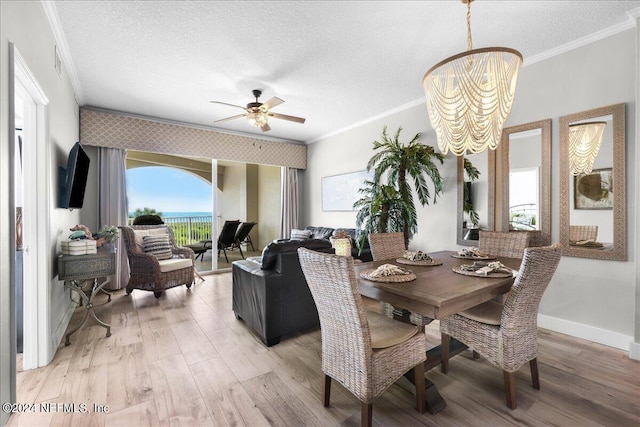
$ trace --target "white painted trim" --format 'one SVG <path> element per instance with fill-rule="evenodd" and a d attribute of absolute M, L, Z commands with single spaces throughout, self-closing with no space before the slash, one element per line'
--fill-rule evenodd
<path fill-rule="evenodd" d="M 632 342 L 630 342 L 629 347 L 629 356 L 631 359 L 638 360 L 640 361 L 640 343 Z"/>
<path fill-rule="evenodd" d="M 53 1 L 42 0 L 43 8 L 47 17 L 59 52 L 63 63 L 63 65 L 66 70 L 75 93 L 76 99 L 80 105 L 84 104 L 84 96 L 81 84 L 73 62 L 65 35 L 60 22 L 55 4 Z"/>
<path fill-rule="evenodd" d="M 61 343 L 64 337 L 65 333 L 77 306 L 78 305 L 71 303 L 68 308 L 60 322 L 57 326 L 55 331 L 53 331 L 51 339 L 53 343 Z"/>
<path fill-rule="evenodd" d="M 629 12 L 629 20 L 594 33 L 557 47 L 533 56 L 525 58 L 523 62 L 523 67 L 536 63 L 567 52 L 572 50 L 606 38 L 635 27 L 636 25 L 634 17 L 640 15 L 640 7 Z M 425 104 L 425 116 L 427 116 L 426 105 L 426 97 L 420 98 L 374 116 L 337 130 L 315 138 L 305 143 L 311 144 L 361 126 L 374 121 L 403 111 L 414 107 L 421 104 Z"/>
<path fill-rule="evenodd" d="M 24 206 L 32 208 L 24 210 L 24 242 L 25 252 L 22 263 L 25 267 L 23 297 L 24 295 L 24 338 L 23 369 L 29 369 L 47 365 L 52 358 L 54 349 L 58 346 L 51 343 L 50 324 L 50 270 L 49 253 L 50 219 L 50 195 L 48 190 L 41 194 L 36 194 L 35 188 L 48 188 L 50 179 L 50 159 L 48 99 L 16 47 L 12 45 L 14 62 L 14 78 L 25 91 L 24 96 L 28 96 L 32 105 L 29 119 L 25 118 L 23 153 L 24 183 Z M 35 129 L 35 135 L 28 134 L 29 129 Z M 31 125 L 27 126 L 27 120 L 31 120 Z"/>
<path fill-rule="evenodd" d="M 578 39 L 533 56 L 526 58 L 523 62 L 523 67 L 560 55 L 580 47 L 599 41 L 635 27 L 633 20 L 629 19 L 629 20 Z"/>
<path fill-rule="evenodd" d="M 612 347 L 624 350 L 629 350 L 629 342 L 633 341 L 633 337 L 615 332 L 583 324 L 545 315 L 538 314 L 538 325 L 539 327 L 601 344 Z"/>
<path fill-rule="evenodd" d="M 364 125 L 377 120 L 409 109 L 422 104 L 425 104 L 425 115 L 426 113 L 426 97 L 423 97 L 386 111 L 348 126 L 340 129 L 318 137 L 306 142 L 306 144 L 311 144 L 347 131 Z"/>

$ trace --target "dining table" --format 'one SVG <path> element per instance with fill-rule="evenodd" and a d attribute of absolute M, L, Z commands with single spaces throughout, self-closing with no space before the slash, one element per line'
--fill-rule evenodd
<path fill-rule="evenodd" d="M 397 308 L 402 308 L 433 319 L 441 319 L 495 298 L 508 292 L 520 267 L 521 259 L 500 257 L 483 260 L 476 258 L 460 258 L 458 251 L 438 251 L 427 254 L 437 262 L 429 263 L 425 262 L 408 265 L 406 260 L 399 258 L 355 264 L 355 271 L 358 282 L 360 294 L 371 299 L 387 302 Z M 391 264 L 411 272 L 415 275 L 415 280 L 391 282 L 372 280 L 362 277 L 384 264 Z M 472 264 L 477 261 L 498 261 L 512 270 L 513 274 L 496 274 L 487 276 L 461 271 L 460 266 Z M 427 410 L 434 415 L 440 412 L 446 407 L 446 402 L 432 382 L 427 377 L 425 391 Z M 426 351 L 427 359 L 425 363 L 425 372 L 440 365 L 440 345 Z M 415 393 L 413 371 L 409 371 L 399 384 Z M 451 338 L 451 357 L 465 350 L 467 346 Z"/>

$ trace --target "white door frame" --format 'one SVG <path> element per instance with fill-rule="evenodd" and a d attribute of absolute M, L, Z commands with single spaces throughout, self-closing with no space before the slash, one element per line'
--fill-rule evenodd
<path fill-rule="evenodd" d="M 20 95 L 25 101 L 23 136 L 23 187 L 24 191 L 23 204 L 23 245 L 24 249 L 23 262 L 24 329 L 23 338 L 23 369 L 29 369 L 46 365 L 50 358 L 50 323 L 51 299 L 49 286 L 51 281 L 50 266 L 50 210 L 51 192 L 50 183 L 54 182 L 50 173 L 49 100 L 28 67 L 24 59 L 14 45 L 10 43 L 10 55 L 13 59 L 14 75 L 9 77 L 15 97 Z M 10 127 L 15 123 L 15 105 L 10 105 Z"/>

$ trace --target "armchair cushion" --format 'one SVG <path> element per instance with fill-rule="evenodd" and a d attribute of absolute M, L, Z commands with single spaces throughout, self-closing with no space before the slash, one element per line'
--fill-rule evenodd
<path fill-rule="evenodd" d="M 331 243 L 327 240 L 305 239 L 307 240 L 291 240 L 279 242 L 272 242 L 263 249 L 262 258 L 262 264 L 261 268 L 264 270 L 271 270 L 275 268 L 278 255 L 282 253 L 296 252 L 299 247 L 303 246 L 313 250 L 316 249 L 324 249 L 331 248 Z"/>
<path fill-rule="evenodd" d="M 171 258 L 169 259 L 159 260 L 160 270 L 163 273 L 173 271 L 185 268 L 190 268 L 194 264 L 190 258 Z"/>
<path fill-rule="evenodd" d="M 145 253 L 151 254 L 155 256 L 158 260 L 166 260 L 172 258 L 172 246 L 170 242 L 169 237 L 166 233 L 161 235 L 149 235 L 143 237 L 143 249 Z"/>

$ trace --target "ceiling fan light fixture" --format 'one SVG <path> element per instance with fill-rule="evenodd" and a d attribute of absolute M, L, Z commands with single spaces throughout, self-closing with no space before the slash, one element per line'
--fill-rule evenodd
<path fill-rule="evenodd" d="M 516 50 L 503 47 L 495 47 L 472 49 L 470 15 L 470 5 L 473 0 L 462 0 L 467 6 L 468 51 L 450 57 L 433 66 L 424 76 L 423 83 L 431 125 L 435 129 L 439 148 L 445 154 L 450 150 L 458 156 L 468 153 L 477 153 L 488 149 L 496 149 L 501 137 L 503 126 L 510 113 L 513 103 L 518 73 L 523 60 L 522 55 Z"/>
<path fill-rule="evenodd" d="M 260 128 L 264 127 L 268 122 L 268 116 L 267 112 L 261 111 L 255 111 L 253 112 L 248 112 L 246 116 L 246 121 L 252 126 Z"/>
<path fill-rule="evenodd" d="M 607 123 L 603 121 L 598 121 L 594 122 L 587 122 L 569 125 L 569 163 L 570 173 L 573 175 L 587 174 L 592 172 L 594 161 L 599 152 L 603 137 L 604 130 Z"/>

